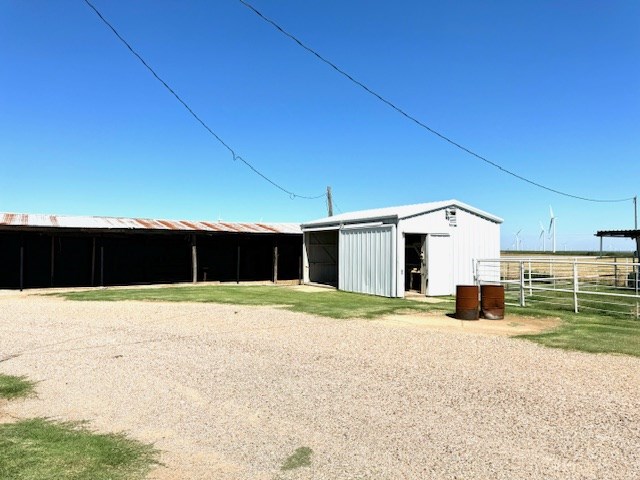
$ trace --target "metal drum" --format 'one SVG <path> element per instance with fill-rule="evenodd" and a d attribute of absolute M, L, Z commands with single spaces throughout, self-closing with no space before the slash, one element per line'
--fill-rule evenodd
<path fill-rule="evenodd" d="M 499 320 L 504 318 L 504 308 L 505 304 L 504 289 L 504 285 L 481 285 L 481 309 L 483 318 L 493 320 Z"/>
<path fill-rule="evenodd" d="M 466 320 L 479 320 L 479 309 L 478 286 L 472 285 L 473 286 L 458 285 L 456 288 L 456 313 L 455 315 L 457 319 Z"/>

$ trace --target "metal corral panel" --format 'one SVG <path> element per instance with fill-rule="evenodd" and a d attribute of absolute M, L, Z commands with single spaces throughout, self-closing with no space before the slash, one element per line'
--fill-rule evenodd
<path fill-rule="evenodd" d="M 340 230 L 339 239 L 339 289 L 352 292 L 371 294 L 388 297 L 396 297 L 395 278 L 395 225 L 380 226 L 364 228 L 344 229 Z"/>
<path fill-rule="evenodd" d="M 99 230 L 129 230 L 162 231 L 211 232 L 242 233 L 265 233 L 302 234 L 299 224 L 276 223 L 272 224 L 262 223 L 248 223 L 216 222 L 176 220 L 166 220 L 116 217 L 71 216 L 30 214 L 0 213 L 0 227 L 23 228 L 45 228 Z"/>

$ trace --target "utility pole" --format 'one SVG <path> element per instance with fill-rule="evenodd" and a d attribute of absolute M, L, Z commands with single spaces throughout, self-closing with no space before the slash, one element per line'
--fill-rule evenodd
<path fill-rule="evenodd" d="M 328 216 L 333 216 L 333 208 L 332 193 L 331 186 L 327 186 L 327 191 L 326 196 L 327 194 L 327 200 Z"/>
<path fill-rule="evenodd" d="M 637 195 L 633 197 L 634 205 L 634 227 L 637 231 L 638 227 L 638 223 L 637 206 Z"/>

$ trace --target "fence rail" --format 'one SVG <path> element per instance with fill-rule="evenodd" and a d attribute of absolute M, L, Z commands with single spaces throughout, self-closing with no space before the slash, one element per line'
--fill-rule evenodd
<path fill-rule="evenodd" d="M 505 304 L 525 307 L 538 305 L 561 309 L 571 310 L 577 313 L 581 311 L 598 312 L 603 314 L 624 315 L 640 319 L 640 264 L 628 259 L 624 261 L 565 259 L 538 257 L 526 258 L 520 257 L 508 258 L 474 260 L 474 276 L 477 284 L 501 284 L 505 286 Z"/>

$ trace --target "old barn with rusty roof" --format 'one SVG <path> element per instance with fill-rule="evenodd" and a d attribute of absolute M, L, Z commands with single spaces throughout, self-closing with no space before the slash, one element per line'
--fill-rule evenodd
<path fill-rule="evenodd" d="M 105 217 L 45 215 L 0 213 L 0 288 L 11 289 L 54 287 L 122 285 L 161 283 L 212 281 L 227 282 L 299 280 L 302 250 L 302 235 L 299 225 L 282 223 L 256 223 L 204 222 Z"/>

